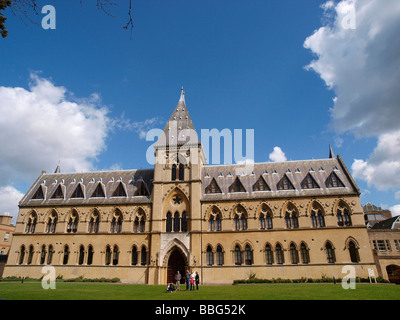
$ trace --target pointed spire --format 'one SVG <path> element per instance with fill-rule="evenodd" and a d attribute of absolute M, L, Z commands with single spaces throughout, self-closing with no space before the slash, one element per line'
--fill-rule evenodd
<path fill-rule="evenodd" d="M 56 168 L 54 173 L 60 173 L 60 160 Z"/>
<path fill-rule="evenodd" d="M 335 155 L 330 144 L 329 145 L 329 156 L 330 160 L 331 158 L 335 158 Z"/>
<path fill-rule="evenodd" d="M 183 86 L 181 89 L 181 95 L 178 103 L 182 102 L 185 103 L 185 94 Z"/>

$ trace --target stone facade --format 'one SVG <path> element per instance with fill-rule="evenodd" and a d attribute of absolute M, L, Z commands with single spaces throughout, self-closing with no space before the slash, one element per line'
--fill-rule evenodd
<path fill-rule="evenodd" d="M 367 233 L 358 189 L 340 156 L 335 157 L 331 151 L 328 159 L 296 161 L 277 163 L 259 163 L 243 168 L 239 165 L 207 165 L 201 143 L 195 140 L 196 134 L 183 94 L 164 131 L 165 135 L 154 145 L 156 162 L 153 169 L 92 172 L 67 174 L 58 172 L 53 174 L 42 173 L 21 201 L 16 230 L 4 276 L 27 276 L 40 278 L 43 265 L 50 264 L 56 268 L 57 275 L 67 278 L 83 276 L 87 278 L 118 278 L 126 282 L 148 284 L 164 284 L 172 280 L 178 270 L 184 273 L 188 269 L 199 272 L 201 284 L 229 284 L 236 279 L 244 279 L 254 274 L 259 278 L 300 278 L 343 277 L 342 266 L 350 264 L 354 266 L 358 277 L 368 277 L 368 268 L 377 272 Z"/>

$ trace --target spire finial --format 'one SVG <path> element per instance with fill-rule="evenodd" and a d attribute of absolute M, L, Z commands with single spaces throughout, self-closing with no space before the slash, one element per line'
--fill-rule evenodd
<path fill-rule="evenodd" d="M 60 173 L 60 161 L 59 161 L 54 173 Z"/>
<path fill-rule="evenodd" d="M 335 158 L 335 155 L 330 144 L 329 145 L 329 158 Z"/>
<path fill-rule="evenodd" d="M 185 102 L 185 94 L 183 86 L 182 86 L 181 90 L 181 94 L 179 102 Z"/>

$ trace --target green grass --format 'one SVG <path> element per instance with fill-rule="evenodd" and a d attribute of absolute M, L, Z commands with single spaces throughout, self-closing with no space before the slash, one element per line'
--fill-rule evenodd
<path fill-rule="evenodd" d="M 0 299 L 11 300 L 328 300 L 375 300 L 379 299 L 390 300 L 400 300 L 400 285 L 372 284 L 357 284 L 355 290 L 344 290 L 340 284 L 278 284 L 256 285 L 212 286 L 201 286 L 199 291 L 182 291 L 171 293 L 165 293 L 165 286 L 132 285 L 103 283 L 71 283 L 57 282 L 55 290 L 43 290 L 40 282 L 32 283 L 4 283 L 0 284 Z"/>

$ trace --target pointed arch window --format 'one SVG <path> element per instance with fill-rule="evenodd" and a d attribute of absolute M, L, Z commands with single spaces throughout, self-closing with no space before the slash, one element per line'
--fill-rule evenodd
<path fill-rule="evenodd" d="M 286 174 L 285 174 L 278 183 L 277 186 L 277 190 L 293 190 L 295 189 L 292 183 L 289 178 L 288 178 Z"/>
<path fill-rule="evenodd" d="M 265 248 L 265 252 L 266 264 L 271 265 L 273 264 L 273 254 L 272 249 L 270 245 L 271 244 L 267 244 Z"/>
<path fill-rule="evenodd" d="M 52 245 L 49 245 L 47 260 L 47 265 L 51 265 L 52 264 L 52 260 L 54 252 L 54 249 Z"/>
<path fill-rule="evenodd" d="M 321 228 L 325 227 L 325 222 L 324 217 L 323 210 L 320 206 L 315 203 L 314 203 L 311 209 L 311 213 L 310 214 L 312 226 L 314 228 Z"/>
<path fill-rule="evenodd" d="M 131 264 L 133 265 L 137 265 L 138 261 L 138 256 L 137 247 L 135 246 L 133 246 L 132 251 Z"/>
<path fill-rule="evenodd" d="M 212 194 L 221 193 L 221 190 L 218 184 L 215 179 L 216 178 L 213 178 L 209 185 L 206 187 L 205 192 L 207 194 Z"/>
<path fill-rule="evenodd" d="M 294 264 L 298 264 L 299 262 L 299 258 L 297 249 L 295 244 L 293 243 L 290 244 L 290 249 L 291 263 Z"/>
<path fill-rule="evenodd" d="M 52 212 L 50 216 L 47 221 L 46 229 L 46 233 L 55 233 L 57 222 L 57 216 L 55 212 Z"/>
<path fill-rule="evenodd" d="M 19 255 L 18 265 L 19 263 L 20 265 L 23 264 L 25 256 L 25 252 L 26 250 L 24 245 L 21 245 Z"/>
<path fill-rule="evenodd" d="M 59 184 L 57 188 L 53 194 L 51 198 L 52 199 L 64 199 L 64 195 L 63 190 L 61 186 L 61 184 Z"/>
<path fill-rule="evenodd" d="M 119 257 L 119 249 L 117 245 L 114 245 L 113 249 L 112 258 L 112 264 L 114 265 L 118 265 Z"/>
<path fill-rule="evenodd" d="M 287 229 L 295 229 L 299 228 L 298 219 L 297 215 L 296 210 L 293 206 L 289 205 L 288 206 L 286 209 L 285 218 L 285 224 Z"/>
<path fill-rule="evenodd" d="M 244 261 L 246 265 L 252 265 L 253 263 L 253 253 L 251 248 L 249 244 L 248 243 L 245 247 L 244 256 Z"/>
<path fill-rule="evenodd" d="M 96 210 L 96 213 L 95 211 L 90 219 L 89 224 L 89 230 L 88 228 L 89 233 L 98 233 L 99 229 L 99 220 L 100 220 L 98 212 Z"/>
<path fill-rule="evenodd" d="M 78 228 L 79 218 L 78 219 L 78 214 L 74 211 L 71 215 L 68 221 L 67 228 L 67 233 L 76 233 Z"/>
<path fill-rule="evenodd" d="M 276 263 L 278 264 L 282 264 L 284 263 L 284 259 L 283 252 L 281 245 L 278 243 L 275 248 L 276 258 Z"/>
<path fill-rule="evenodd" d="M 218 244 L 216 252 L 217 264 L 218 265 L 220 266 L 224 264 L 223 250 L 221 246 L 219 245 Z"/>
<path fill-rule="evenodd" d="M 335 263 L 336 261 L 335 252 L 333 247 L 331 243 L 329 242 L 327 242 L 325 247 L 327 258 L 327 262 L 330 263 Z"/>
<path fill-rule="evenodd" d="M 177 177 L 177 166 L 178 165 L 174 164 L 172 165 L 171 178 L 172 181 L 176 181 Z"/>
<path fill-rule="evenodd" d="M 44 245 L 43 244 L 41 250 L 40 263 L 41 265 L 45 263 L 46 255 L 47 254 L 46 250 L 46 246 Z"/>
<path fill-rule="evenodd" d="M 63 259 L 63 265 L 67 265 L 68 264 L 69 256 L 70 253 L 68 245 L 66 245 L 64 246 Z"/>
<path fill-rule="evenodd" d="M 87 265 L 91 265 L 93 262 L 93 257 L 94 253 L 93 246 L 91 245 L 89 245 L 88 249 L 87 264 Z"/>
<path fill-rule="evenodd" d="M 339 178 L 335 172 L 333 170 L 332 172 L 327 178 L 325 183 L 327 188 L 334 188 L 341 187 L 345 187 L 343 183 Z"/>
<path fill-rule="evenodd" d="M 28 219 L 25 232 L 28 233 L 35 233 L 36 225 L 37 221 L 37 217 L 36 213 L 31 213 L 31 214 Z"/>
<path fill-rule="evenodd" d="M 84 194 L 82 185 L 79 183 L 75 189 L 72 195 L 71 194 L 71 198 L 84 198 Z"/>
<path fill-rule="evenodd" d="M 174 232 L 180 232 L 180 216 L 178 212 L 175 212 L 174 217 L 174 224 L 173 226 Z"/>
<path fill-rule="evenodd" d="M 266 182 L 262 176 L 259 177 L 259 178 L 253 186 L 253 191 L 271 191 L 271 190 Z"/>
<path fill-rule="evenodd" d="M 182 232 L 186 232 L 188 231 L 188 227 L 187 214 L 185 210 L 182 215 L 181 224 L 181 230 Z"/>
<path fill-rule="evenodd" d="M 265 204 L 262 207 L 259 219 L 259 225 L 261 230 L 272 229 L 273 225 L 272 224 L 272 214 L 271 212 Z"/>
<path fill-rule="evenodd" d="M 310 263 L 309 252 L 309 251 L 305 243 L 303 242 L 302 241 L 300 248 L 300 252 L 303 265 L 304 264 L 308 264 Z"/>
<path fill-rule="evenodd" d="M 167 213 L 166 226 L 166 232 L 172 232 L 172 216 L 171 212 L 169 212 Z"/>
<path fill-rule="evenodd" d="M 351 262 L 355 263 L 359 263 L 360 261 L 358 249 L 356 245 L 353 241 L 350 241 L 348 247 Z"/>
<path fill-rule="evenodd" d="M 206 262 L 208 266 L 212 266 L 214 263 L 213 258 L 213 254 L 211 246 L 207 246 L 206 255 Z"/>
<path fill-rule="evenodd" d="M 124 187 L 122 182 L 119 182 L 119 183 L 112 196 L 113 197 L 127 197 L 127 195 Z"/>
<path fill-rule="evenodd" d="M 337 216 L 338 226 L 350 226 L 352 225 L 350 216 L 349 211 L 349 210 L 346 205 L 345 206 L 342 202 L 338 204 L 337 211 Z"/>
<path fill-rule="evenodd" d="M 236 177 L 235 181 L 230 185 L 229 190 L 230 193 L 241 192 L 246 192 L 245 188 L 244 187 L 239 178 L 240 177 Z"/>
<path fill-rule="evenodd" d="M 82 244 L 79 249 L 79 253 L 78 264 L 81 265 L 84 263 L 84 258 L 85 252 L 84 247 Z"/>
<path fill-rule="evenodd" d="M 142 266 L 147 265 L 147 251 L 145 246 L 142 246 L 141 253 L 141 264 Z"/>
<path fill-rule="evenodd" d="M 91 197 L 98 198 L 104 198 L 105 196 L 105 194 L 101 183 L 99 182 L 96 188 Z"/>
<path fill-rule="evenodd" d="M 34 253 L 34 249 L 33 245 L 31 245 L 29 246 L 28 255 L 27 263 L 28 265 L 32 264 L 33 257 Z"/>
<path fill-rule="evenodd" d="M 184 179 L 184 166 L 183 164 L 179 164 L 179 180 L 183 181 Z"/>
<path fill-rule="evenodd" d="M 121 233 L 122 229 L 122 215 L 120 212 L 116 212 L 112 219 L 111 223 L 110 232 L 113 233 Z"/>
<path fill-rule="evenodd" d="M 240 245 L 236 245 L 234 251 L 234 257 L 235 265 L 242 265 L 242 255 L 241 250 L 239 246 Z"/>
<path fill-rule="evenodd" d="M 304 189 L 314 189 L 319 188 L 319 186 L 317 182 L 315 180 L 310 173 L 308 173 L 301 183 L 301 188 Z"/>

